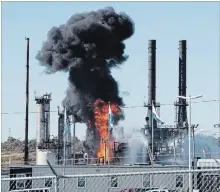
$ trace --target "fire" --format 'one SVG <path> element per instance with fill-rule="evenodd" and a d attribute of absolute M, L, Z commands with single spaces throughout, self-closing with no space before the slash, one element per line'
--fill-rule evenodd
<path fill-rule="evenodd" d="M 110 157 L 111 159 L 113 156 L 113 152 L 111 149 L 113 149 L 113 139 L 112 135 L 109 136 L 110 142 L 109 141 L 110 146 L 110 151 L 108 154 L 108 119 L 109 109 L 109 105 L 102 100 L 98 98 L 94 104 L 94 109 L 95 125 L 100 135 L 99 148 L 97 153 L 97 157 L 99 158 L 101 157 L 105 157 L 105 161 L 110 160 L 108 156 L 109 153 Z M 120 108 L 115 104 L 110 104 L 111 110 L 114 115 L 116 115 L 120 113 Z"/>

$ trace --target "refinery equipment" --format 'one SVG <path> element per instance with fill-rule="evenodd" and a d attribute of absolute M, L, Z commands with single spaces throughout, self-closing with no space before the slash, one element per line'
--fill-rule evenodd
<path fill-rule="evenodd" d="M 71 116 L 68 115 L 65 109 L 62 111 L 61 111 L 58 106 L 58 146 L 59 144 L 58 153 L 58 162 L 59 164 L 63 164 L 64 162 L 69 164 L 70 162 L 65 160 L 70 159 L 71 159 L 72 155 L 71 146 L 72 145 L 71 138 L 71 128 L 72 120 Z"/>
<path fill-rule="evenodd" d="M 58 146 L 59 144 L 58 153 L 58 164 L 62 164 L 61 161 L 63 157 L 63 150 L 64 144 L 63 146 L 64 142 L 63 144 L 64 139 L 63 141 L 64 136 L 63 138 L 64 134 L 64 113 L 62 110 L 61 112 L 58 106 Z"/>
<path fill-rule="evenodd" d="M 149 138 L 150 142 L 149 146 L 150 146 L 152 154 L 153 155 L 158 152 L 159 147 L 158 145 L 158 141 L 160 141 L 160 136 L 158 133 L 157 128 L 157 124 L 153 118 L 152 120 L 152 105 L 154 105 L 156 109 L 161 106 L 160 105 L 159 103 L 156 103 L 156 40 L 149 40 L 148 49 L 148 100 L 147 105 L 145 102 L 145 107 L 148 107 L 148 113 L 146 119 L 147 124 L 145 128 L 145 135 Z"/>
<path fill-rule="evenodd" d="M 177 113 L 176 116 L 176 125 L 165 125 L 158 122 L 154 119 L 152 119 L 152 104 L 156 109 L 157 113 L 159 113 L 160 104 L 156 102 L 156 40 L 149 40 L 148 53 L 148 101 L 143 105 L 148 108 L 148 113 L 146 119 L 146 125 L 143 130 L 145 134 L 148 138 L 150 142 L 149 145 L 153 158 L 157 160 L 162 160 L 163 158 L 168 156 L 172 158 L 178 156 L 180 157 L 183 152 L 184 138 L 187 132 L 187 113 L 186 109 L 187 105 L 186 101 L 182 99 L 175 103 Z M 179 43 L 179 90 L 178 94 L 182 96 L 186 96 L 186 40 L 180 40 Z"/>
<path fill-rule="evenodd" d="M 188 125 L 187 113 L 187 109 L 186 109 L 188 104 L 187 104 L 186 100 L 179 98 L 179 100 L 174 104 L 176 107 L 176 117 L 177 137 L 177 141 L 176 152 L 180 155 L 184 153 L 183 149 L 184 143 L 184 139 L 187 133 Z M 179 41 L 179 85 L 178 90 L 179 88 L 178 95 L 185 96 L 186 96 L 186 87 L 187 89 L 186 82 L 186 68 L 187 48 L 187 44 L 186 40 L 183 40 Z"/>
<path fill-rule="evenodd" d="M 158 155 L 162 153 L 168 154 L 169 152 L 169 146 L 167 140 L 167 138 L 171 137 L 172 133 L 172 129 L 167 128 L 163 127 L 162 129 L 158 128 L 158 124 L 155 119 L 152 118 L 152 106 L 154 106 L 159 115 L 159 113 L 160 103 L 156 103 L 156 40 L 149 40 L 148 49 L 148 102 L 143 105 L 148 108 L 148 113 L 146 118 L 146 123 L 147 123 L 144 129 L 144 132 L 146 136 L 150 140 L 149 145 L 152 156 L 149 158 L 157 159 Z"/>
<path fill-rule="evenodd" d="M 64 139 L 63 137 L 64 141 L 64 162 L 66 162 L 68 164 L 72 163 L 69 161 L 65 161 L 65 159 L 71 159 L 72 155 L 70 154 L 72 153 L 71 148 L 71 131 L 72 119 L 71 117 L 73 116 L 69 116 L 66 111 L 66 108 L 64 108 L 64 120 L 65 124 L 64 129 Z"/>
<path fill-rule="evenodd" d="M 156 40 L 149 40 L 148 49 L 148 99 L 144 106 L 148 108 L 148 111 L 146 119 L 146 124 L 142 131 L 149 141 L 148 147 L 146 147 L 146 161 L 151 162 L 155 161 L 158 162 L 163 161 L 163 158 L 176 158 L 176 156 L 180 157 L 183 152 L 184 138 L 187 133 L 188 122 L 187 121 L 187 113 L 186 109 L 187 105 L 186 100 L 180 99 L 174 104 L 176 108 L 176 124 L 172 125 L 166 125 L 161 122 L 157 122 L 152 116 L 153 106 L 158 114 L 160 114 L 160 103 L 156 102 Z M 72 164 L 73 162 L 67 160 L 75 157 L 75 154 L 81 157 L 83 155 L 77 151 L 72 151 L 72 146 L 75 136 L 75 123 L 80 121 L 71 113 L 67 113 L 66 107 L 62 110 L 58 109 L 58 140 L 56 144 L 50 138 L 50 131 L 49 127 L 50 117 L 50 108 L 51 94 L 46 94 L 41 97 L 36 97 L 35 99 L 37 103 L 38 109 L 37 149 L 37 164 L 42 160 L 39 159 L 44 159 L 41 154 L 46 151 L 52 151 L 57 149 L 58 160 L 59 164 Z M 186 40 L 179 41 L 179 90 L 178 95 L 186 96 Z M 116 139 L 114 141 L 114 145 L 112 149 L 115 160 L 113 161 L 117 162 L 121 161 L 125 155 L 128 148 L 128 144 Z M 71 136 L 71 126 L 73 129 L 73 139 Z M 98 161 L 103 161 L 99 159 Z"/>
<path fill-rule="evenodd" d="M 47 164 L 46 160 L 49 159 L 54 162 L 56 159 L 56 151 L 58 147 L 56 140 L 50 138 L 50 108 L 51 94 L 46 93 L 42 96 L 35 96 L 35 100 L 37 105 L 37 135 L 36 139 L 37 143 L 36 150 L 36 164 L 39 165 L 45 165 Z"/>

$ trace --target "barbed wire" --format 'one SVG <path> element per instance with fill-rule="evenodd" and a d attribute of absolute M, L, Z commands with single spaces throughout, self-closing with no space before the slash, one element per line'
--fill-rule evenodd
<path fill-rule="evenodd" d="M 141 105 L 138 105 L 134 106 L 124 106 L 120 107 L 123 109 L 124 107 L 124 109 L 139 108 L 147 108 L 147 106 Z M 25 112 L 3 112 L 0 114 L 5 115 L 12 115 L 25 114 Z M 204 103 L 215 102 L 219 102 L 220 100 L 202 100 L 204 101 L 191 102 L 194 103 Z M 165 104 L 164 102 L 164 104 L 160 104 L 160 106 L 174 106 L 174 103 L 170 104 L 172 103 L 167 104 L 169 103 Z M 49 112 L 52 113 L 56 113 L 54 112 L 58 113 L 58 110 L 53 110 Z M 35 111 L 34 113 L 33 111 L 28 113 L 32 114 L 41 113 L 36 111 Z"/>

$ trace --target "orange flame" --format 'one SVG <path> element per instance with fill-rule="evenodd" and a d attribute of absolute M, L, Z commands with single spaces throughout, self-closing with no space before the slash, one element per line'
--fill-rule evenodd
<path fill-rule="evenodd" d="M 100 158 L 105 157 L 105 161 L 110 160 L 113 156 L 113 150 L 112 152 L 113 146 L 113 139 L 112 135 L 109 136 L 110 142 L 109 141 L 110 149 L 109 154 L 108 151 L 108 119 L 109 109 L 109 105 L 102 100 L 101 99 L 97 99 L 94 104 L 94 109 L 95 125 L 100 134 L 101 141 L 100 139 L 99 144 L 99 148 L 97 153 L 97 157 Z M 120 108 L 115 104 L 110 104 L 111 109 L 113 114 L 116 115 L 120 112 Z M 109 160 L 108 153 L 110 157 L 110 159 Z"/>

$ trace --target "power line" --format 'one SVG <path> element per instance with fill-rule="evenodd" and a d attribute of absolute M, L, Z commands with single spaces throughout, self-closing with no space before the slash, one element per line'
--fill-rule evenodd
<path fill-rule="evenodd" d="M 10 112 L 12 113 L 8 112 L 2 112 L 1 114 L 5 115 L 12 114 L 24 114 L 26 112 Z M 31 113 L 41 113 L 39 112 L 28 112 Z M 59 112 L 57 111 L 49 111 L 53 113 L 54 112 Z"/>
<path fill-rule="evenodd" d="M 135 106 L 124 106 L 120 108 L 124 108 L 127 109 L 132 108 L 145 108 L 145 106 L 143 105 L 137 105 Z M 0 114 L 4 115 L 8 115 L 12 114 L 14 115 L 19 114 L 23 114 L 26 112 L 3 112 Z M 194 103 L 206 103 L 215 102 L 219 102 L 220 100 L 202 100 L 204 101 L 191 102 Z M 160 106 L 172 106 L 175 104 L 173 103 L 171 104 L 160 104 Z M 54 113 L 57 112 L 55 113 L 59 112 L 56 110 L 52 110 L 54 111 L 50 111 L 50 113 Z M 37 114 L 35 113 L 39 113 L 41 112 L 36 112 L 37 111 L 33 112 L 28 112 L 30 113 Z"/>

